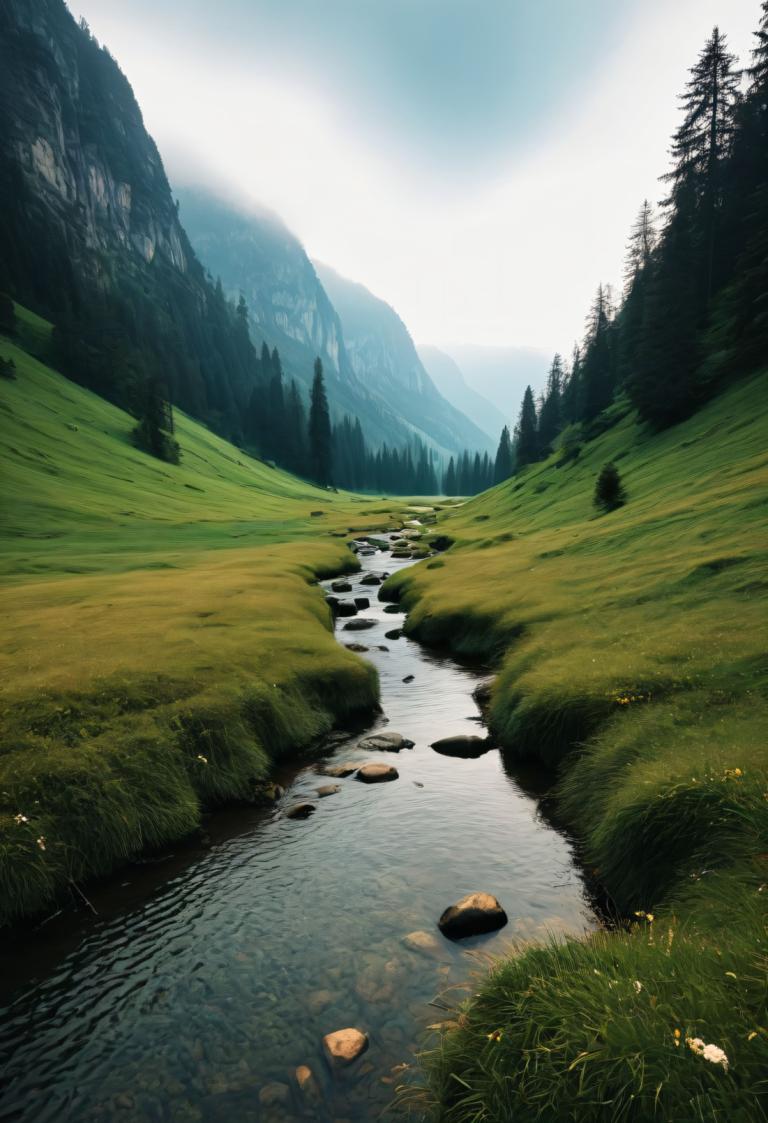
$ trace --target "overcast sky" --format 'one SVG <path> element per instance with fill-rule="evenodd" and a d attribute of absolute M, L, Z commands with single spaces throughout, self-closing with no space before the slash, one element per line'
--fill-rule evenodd
<path fill-rule="evenodd" d="M 599 281 L 619 282 L 627 232 L 644 195 L 656 200 L 663 194 L 656 177 L 666 170 L 669 138 L 678 121 L 677 96 L 704 41 L 717 21 L 744 60 L 759 16 L 760 0 L 216 0 L 70 0 L 71 9 L 113 53 L 132 84 L 173 184 L 205 183 L 276 210 L 303 241 L 308 251 L 393 304 L 419 343 L 515 345 L 567 351 L 582 329 L 591 294 Z"/>

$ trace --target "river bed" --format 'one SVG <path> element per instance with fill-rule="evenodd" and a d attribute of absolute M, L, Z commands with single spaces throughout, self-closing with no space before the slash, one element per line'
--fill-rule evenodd
<path fill-rule="evenodd" d="M 336 622 L 339 642 L 362 644 L 380 676 L 382 714 L 373 727 L 401 733 L 416 744 L 395 754 L 358 750 L 358 733 L 314 762 L 285 769 L 286 794 L 274 810 L 238 809 L 209 817 L 210 845 L 184 844 L 162 863 L 132 866 L 91 896 L 99 916 L 57 917 L 3 954 L 0 1023 L 1 1119 L 39 1123 L 261 1123 L 268 1120 L 359 1121 L 377 1119 L 390 1103 L 430 1025 L 448 1016 L 442 1009 L 471 992 L 485 956 L 499 954 L 510 941 L 555 932 L 583 932 L 595 922 L 570 841 L 543 816 L 535 777 L 510 775 L 495 749 L 474 760 L 440 756 L 429 745 L 443 736 L 484 733 L 472 693 L 482 675 L 405 637 L 385 638 L 404 618 L 377 600 L 378 587 L 359 584 L 366 574 L 390 573 L 409 562 L 378 551 L 360 558 L 362 568 L 340 599 L 368 596 L 372 605 L 358 614 L 375 622 L 367 631 L 345 631 L 346 617 Z M 494 934 L 451 944 L 435 926 L 445 907 L 476 889 L 498 896 L 509 917 L 509 925 Z M 323 1058 L 322 1035 L 353 1025 L 369 1034 L 370 1048 L 354 1065 L 334 1075 Z M 321 776 L 323 765 L 376 760 L 397 767 L 397 781 L 373 785 Z M 402 939 L 417 929 L 436 935 L 440 948 L 430 956 L 407 948 Z M 285 809 L 305 799 L 317 806 L 305 821 L 286 818 Z M 303 1064 L 313 1071 L 312 1090 L 301 1092 L 294 1073 Z M 317 787 L 337 783 L 340 791 L 319 799 Z"/>

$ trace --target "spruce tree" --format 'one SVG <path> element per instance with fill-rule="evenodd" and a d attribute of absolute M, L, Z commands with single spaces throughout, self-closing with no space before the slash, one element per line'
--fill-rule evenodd
<path fill-rule="evenodd" d="M 314 374 L 311 395 L 308 429 L 310 465 L 311 475 L 315 482 L 322 486 L 332 485 L 332 439 L 330 417 L 324 383 L 322 362 L 318 356 L 314 365 Z"/>
<path fill-rule="evenodd" d="M 502 482 L 511 476 L 514 468 L 514 462 L 512 444 L 509 429 L 505 424 L 502 430 L 494 464 L 493 482 L 496 484 Z"/>
<path fill-rule="evenodd" d="M 443 488 L 443 493 L 448 496 L 454 496 L 458 493 L 457 488 L 455 464 L 453 456 L 450 456 L 449 463 L 444 477 Z"/>
<path fill-rule="evenodd" d="M 612 349 L 610 309 L 609 295 L 602 283 L 598 288 L 590 313 L 581 372 L 582 390 L 581 419 L 588 422 L 592 420 L 611 403 L 614 389 L 614 357 Z"/>
<path fill-rule="evenodd" d="M 626 496 L 618 470 L 613 462 L 608 462 L 602 469 L 597 479 L 594 496 L 594 505 L 605 512 L 609 512 L 623 506 L 626 501 Z"/>
<path fill-rule="evenodd" d="M 138 448 L 166 462 L 178 464 L 180 460 L 180 447 L 173 435 L 174 431 L 173 408 L 158 378 L 147 377 L 137 396 L 136 414 L 138 423 L 133 432 L 133 439 Z"/>
<path fill-rule="evenodd" d="M 562 427 L 563 419 L 562 398 L 564 374 L 562 360 L 560 354 L 555 354 L 548 376 L 547 386 L 539 413 L 538 426 L 540 449 L 545 452 L 551 450 L 553 444 Z"/>
<path fill-rule="evenodd" d="M 625 267 L 624 302 L 619 316 L 617 378 L 623 386 L 632 377 L 642 339 L 646 300 L 656 236 L 651 205 L 646 199 L 641 208 L 631 233 L 627 251 Z"/>
<path fill-rule="evenodd" d="M 538 439 L 536 409 L 532 390 L 529 384 L 524 394 L 519 417 L 515 432 L 515 457 L 517 466 L 522 467 L 535 461 L 538 457 Z"/>

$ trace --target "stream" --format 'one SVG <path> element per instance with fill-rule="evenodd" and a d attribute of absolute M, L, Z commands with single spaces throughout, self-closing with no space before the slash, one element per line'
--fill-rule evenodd
<path fill-rule="evenodd" d="M 306 1119 L 338 1123 L 378 1119 L 387 1108 L 429 1025 L 451 1016 L 441 1006 L 457 1003 L 475 988 L 484 962 L 516 939 L 589 929 L 595 920 L 570 841 L 548 821 L 542 807 L 543 779 L 532 772 L 512 774 L 495 749 L 473 760 L 438 755 L 429 745 L 443 736 L 484 733 L 473 693 L 483 671 L 470 669 L 407 638 L 384 636 L 402 624 L 402 614 L 377 600 L 378 588 L 359 584 L 366 575 L 389 573 L 412 562 L 379 551 L 360 557 L 362 568 L 339 599 L 371 598 L 359 615 L 374 621 L 368 630 L 345 630 L 346 617 L 336 621 L 339 642 L 362 644 L 380 676 L 382 713 L 373 728 L 399 732 L 416 746 L 396 753 L 359 750 L 357 733 L 311 762 L 295 763 L 277 778 L 288 789 L 276 808 L 217 811 L 206 823 L 211 841 L 180 843 L 163 862 L 131 865 L 107 884 L 87 891 L 99 915 L 63 913 L 3 950 L 0 984 L 0 1120 L 42 1123 L 244 1123 Z M 477 889 L 497 896 L 510 922 L 497 933 L 453 943 L 442 937 L 435 924 L 446 907 Z M 369 1050 L 349 1067 L 333 1074 L 323 1056 L 322 1035 L 355 1026 L 369 1034 Z M 395 782 L 370 784 L 319 775 L 323 768 L 348 761 L 392 763 L 400 775 Z M 402 940 L 415 930 L 434 934 L 439 946 L 429 953 L 410 949 Z M 308 819 L 288 819 L 286 809 L 308 799 L 317 809 Z M 310 1083 L 302 1092 L 294 1074 L 303 1064 L 313 1071 Z M 339 791 L 319 799 L 317 787 L 337 783 Z"/>

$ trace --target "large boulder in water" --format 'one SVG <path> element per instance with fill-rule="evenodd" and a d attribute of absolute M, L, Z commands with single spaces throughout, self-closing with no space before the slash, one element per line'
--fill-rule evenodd
<path fill-rule="evenodd" d="M 360 585 L 371 586 L 376 586 L 382 584 L 382 578 L 374 574 L 368 574 L 360 580 Z"/>
<path fill-rule="evenodd" d="M 365 630 L 374 627 L 376 623 L 375 619 L 365 618 L 359 618 L 348 621 L 344 626 L 344 630 L 349 630 L 356 631 Z"/>
<path fill-rule="evenodd" d="M 441 739 L 431 744 L 431 748 L 442 755 L 472 759 L 481 756 L 493 746 L 490 738 L 468 735 L 458 735 Z"/>
<path fill-rule="evenodd" d="M 345 579 L 339 579 L 332 581 L 331 588 L 333 592 L 350 592 L 352 588 L 351 582 Z"/>
<path fill-rule="evenodd" d="M 362 610 L 366 609 L 370 607 L 370 600 L 366 597 L 359 596 L 354 598 L 354 604 L 358 610 Z"/>
<path fill-rule="evenodd" d="M 334 613 L 339 616 L 346 617 L 356 615 L 357 609 L 354 603 L 350 601 L 337 601 L 336 604 L 331 606 Z"/>
<path fill-rule="evenodd" d="M 404 748 L 414 748 L 414 742 L 403 737 L 400 733 L 387 731 L 373 734 L 364 738 L 359 743 L 357 747 L 365 751 L 381 751 L 398 752 Z"/>
<path fill-rule="evenodd" d="M 507 914 L 494 896 L 481 892 L 469 894 L 443 912 L 438 922 L 438 927 L 445 936 L 454 940 L 460 939 L 497 930 L 507 924 L 508 920 Z"/>
<path fill-rule="evenodd" d="M 368 763 L 361 766 L 356 773 L 356 779 L 369 784 L 393 781 L 399 778 L 399 774 L 396 768 L 387 764 L 379 763 Z"/>
<path fill-rule="evenodd" d="M 323 1046 L 326 1057 L 333 1067 L 343 1067 L 353 1062 L 367 1050 L 369 1042 L 367 1034 L 357 1028 L 347 1028 L 327 1034 L 323 1039 Z"/>

